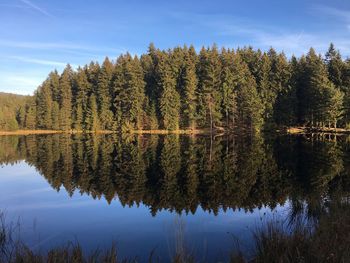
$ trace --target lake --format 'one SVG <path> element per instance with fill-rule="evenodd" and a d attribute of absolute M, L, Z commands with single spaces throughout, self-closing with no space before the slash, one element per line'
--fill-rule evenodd
<path fill-rule="evenodd" d="M 320 203 L 333 194 L 347 193 L 350 185 L 350 142 L 347 137 L 311 135 L 285 136 L 219 136 L 212 138 L 207 136 L 167 135 L 72 135 L 57 134 L 53 135 L 0 136 L 0 210 L 5 213 L 6 221 L 19 222 L 21 239 L 33 250 L 42 251 L 65 244 L 69 241 L 78 242 L 87 251 L 109 248 L 114 241 L 120 257 L 137 258 L 144 263 L 153 252 L 161 261 L 168 261 L 176 251 L 184 249 L 194 254 L 199 261 L 226 261 L 238 242 L 246 255 L 253 253 L 253 232 L 272 220 L 287 222 L 293 221 L 297 214 L 303 213 L 308 218 L 316 217 Z"/>

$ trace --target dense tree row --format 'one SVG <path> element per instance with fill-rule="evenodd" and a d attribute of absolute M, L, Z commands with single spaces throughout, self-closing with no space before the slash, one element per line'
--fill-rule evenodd
<path fill-rule="evenodd" d="M 349 190 L 350 183 L 348 142 L 328 140 L 313 140 L 300 137 L 281 137 L 272 142 L 265 142 L 261 137 L 247 138 L 230 136 L 226 137 L 217 137 L 214 141 L 207 137 L 197 137 L 170 135 L 166 136 L 134 136 L 100 135 L 96 136 L 89 135 L 44 135 L 15 137 L 15 136 L 0 137 L 0 164 L 11 163 L 23 159 L 38 170 L 56 191 L 63 188 L 70 194 L 87 194 L 95 198 L 104 198 L 111 203 L 116 196 L 123 205 L 146 204 L 154 215 L 159 210 L 166 209 L 179 212 L 195 212 L 200 206 L 205 210 L 217 212 L 222 208 L 244 209 L 249 210 L 266 205 L 273 207 L 291 198 L 295 202 L 322 195 L 332 188 L 344 187 Z"/>
<path fill-rule="evenodd" d="M 151 44 L 147 53 L 140 56 L 122 55 L 114 62 L 106 58 L 102 65 L 93 62 L 75 71 L 68 65 L 60 75 L 57 71 L 52 72 L 35 93 L 34 99 L 26 106 L 25 117 L 20 119 L 20 126 L 28 129 L 95 130 L 114 130 L 125 131 L 133 129 L 167 129 L 171 130 L 193 128 L 220 128 L 257 131 L 263 128 L 268 129 L 278 125 L 304 125 L 316 127 L 335 126 L 348 126 L 350 122 L 350 60 L 344 60 L 332 44 L 323 58 L 311 48 L 305 56 L 288 58 L 282 53 L 278 53 L 272 48 L 267 52 L 245 48 L 235 50 L 222 48 L 220 51 L 215 45 L 209 48 L 203 48 L 197 53 L 193 47 L 178 47 L 164 51 L 157 49 Z"/>

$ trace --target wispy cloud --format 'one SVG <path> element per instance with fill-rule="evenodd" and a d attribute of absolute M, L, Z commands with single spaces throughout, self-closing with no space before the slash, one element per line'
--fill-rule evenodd
<path fill-rule="evenodd" d="M 20 0 L 21 2 L 25 4 L 31 8 L 48 17 L 54 17 L 53 15 L 49 13 L 45 10 L 42 8 L 38 6 L 32 2 L 28 0 Z"/>
<path fill-rule="evenodd" d="M 63 62 L 49 60 L 41 59 L 30 58 L 26 57 L 18 56 L 9 56 L 8 59 L 11 59 L 19 61 L 24 62 L 41 65 L 56 66 L 60 67 L 64 67 L 67 63 Z M 71 64 L 72 67 L 77 67 L 77 65 Z"/>
<path fill-rule="evenodd" d="M 45 78 L 48 72 L 29 72 L 25 71 L 25 72 L 21 71 L 17 72 L 9 71 L 0 71 L 0 90 L 4 92 L 8 92 L 26 95 L 30 95 L 33 94 L 34 89 L 38 87 L 42 82 Z"/>
<path fill-rule="evenodd" d="M 100 47 L 90 46 L 79 44 L 74 43 L 56 42 L 55 43 L 51 42 L 33 42 L 21 41 L 1 40 L 0 38 L 0 46 L 14 48 L 36 49 L 49 50 L 53 49 L 56 50 L 76 50 L 81 51 L 102 52 L 100 51 L 109 52 L 114 52 L 118 54 L 126 51 L 126 49 L 120 48 Z"/>

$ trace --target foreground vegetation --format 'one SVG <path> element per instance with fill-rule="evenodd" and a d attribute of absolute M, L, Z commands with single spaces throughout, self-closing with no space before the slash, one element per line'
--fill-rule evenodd
<path fill-rule="evenodd" d="M 278 53 L 272 48 L 267 52 L 246 48 L 219 50 L 215 45 L 210 48 L 202 48 L 198 54 L 193 47 L 178 47 L 167 50 L 159 50 L 151 44 L 147 53 L 140 56 L 122 55 L 115 61 L 106 58 L 102 65 L 93 62 L 75 71 L 68 65 L 60 75 L 57 71 L 52 71 L 24 107 L 14 108 L 13 114 L 7 117 L 6 123 L 16 123 L 12 125 L 2 125 L 0 129 L 61 130 L 65 131 L 76 130 L 90 131 L 107 130 L 122 132 L 137 130 L 184 130 L 219 129 L 254 132 L 279 126 L 341 127 L 346 128 L 350 122 L 350 60 L 344 60 L 332 44 L 323 58 L 311 48 L 306 56 L 288 58 L 282 53 Z"/>

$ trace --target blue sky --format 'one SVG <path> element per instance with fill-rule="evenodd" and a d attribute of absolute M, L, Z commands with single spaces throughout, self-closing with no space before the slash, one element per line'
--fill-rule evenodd
<path fill-rule="evenodd" d="M 319 52 L 324 52 L 332 41 L 345 57 L 350 56 L 350 1 L 345 0 L 319 1 L 314 0 L 274 1 L 251 0 L 239 1 L 220 0 L 202 1 L 179 0 L 175 1 L 93 0 L 0 0 L 0 91 L 24 94 L 31 94 L 46 77 L 49 72 L 55 68 L 61 71 L 67 62 L 74 66 L 87 64 L 92 60 L 102 61 L 105 56 L 115 59 L 119 54 L 128 51 L 133 54 L 140 54 L 146 52 L 149 43 L 153 41 L 158 48 L 168 48 L 185 44 L 192 44 L 198 49 L 203 45 L 210 45 L 215 42 L 220 46 L 233 47 L 248 45 L 265 50 L 272 46 L 278 50 L 283 51 L 289 56 L 293 54 L 299 55 L 306 52 L 311 45 Z"/>

